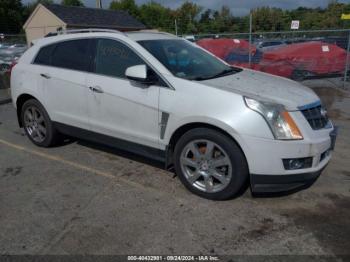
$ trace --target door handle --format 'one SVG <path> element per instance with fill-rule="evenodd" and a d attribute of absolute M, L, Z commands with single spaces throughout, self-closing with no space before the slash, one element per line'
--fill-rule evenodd
<path fill-rule="evenodd" d="M 89 87 L 90 90 L 96 93 L 104 93 L 101 87 L 97 86 L 95 86 L 91 87 L 93 86 Z"/>
<path fill-rule="evenodd" d="M 51 77 L 51 76 L 47 74 L 41 73 L 40 76 L 46 79 L 50 79 Z"/>

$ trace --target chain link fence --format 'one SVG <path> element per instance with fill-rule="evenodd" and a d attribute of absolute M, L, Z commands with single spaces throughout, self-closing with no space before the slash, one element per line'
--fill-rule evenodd
<path fill-rule="evenodd" d="M 250 33 L 201 34 L 192 36 L 182 36 L 195 42 L 201 46 L 232 65 L 240 66 L 292 79 L 296 81 L 309 81 L 314 80 L 322 84 L 322 82 L 332 83 L 332 85 L 340 88 L 349 89 L 350 54 L 349 50 L 350 44 L 350 30 L 340 30 L 291 31 Z"/>
<path fill-rule="evenodd" d="M 344 29 L 338 30 L 289 31 L 271 32 L 237 33 L 183 35 L 181 36 L 198 44 L 230 64 L 244 67 L 292 79 L 298 81 L 318 81 L 321 85 L 326 82 L 340 88 L 350 89 L 350 30 Z M 0 34 L 0 89 L 9 88 L 9 71 L 13 62 L 17 60 L 27 48 L 25 35 L 6 35 Z"/>

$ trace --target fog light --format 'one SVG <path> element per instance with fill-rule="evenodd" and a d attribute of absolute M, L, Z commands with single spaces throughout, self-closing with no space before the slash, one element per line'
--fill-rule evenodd
<path fill-rule="evenodd" d="M 312 167 L 312 157 L 308 157 L 306 158 L 301 158 L 287 159 L 283 159 L 283 164 L 285 169 L 288 170 L 294 170 L 308 168 Z"/>

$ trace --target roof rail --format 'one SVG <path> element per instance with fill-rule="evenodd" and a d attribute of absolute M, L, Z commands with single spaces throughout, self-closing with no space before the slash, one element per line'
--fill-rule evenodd
<path fill-rule="evenodd" d="M 58 34 L 66 34 L 83 33 L 102 32 L 116 33 L 121 34 L 125 34 L 120 31 L 111 29 L 92 28 L 87 28 L 89 29 L 71 29 L 67 30 L 65 29 L 58 31 L 57 30 Z"/>
<path fill-rule="evenodd" d="M 88 29 L 73 29 L 65 30 L 67 29 L 58 30 L 55 32 L 50 33 L 45 36 L 46 37 L 61 35 L 70 34 L 85 33 L 102 32 L 114 33 L 126 35 L 122 32 L 117 30 L 108 29 L 94 28 L 90 28 Z"/>
<path fill-rule="evenodd" d="M 172 36 L 177 37 L 175 36 L 177 35 L 166 32 L 160 31 L 156 29 L 144 29 L 140 30 L 134 31 L 129 31 L 125 33 L 149 33 L 162 34 L 170 36 Z"/>
<path fill-rule="evenodd" d="M 175 36 L 176 38 L 176 35 L 171 33 L 165 32 L 160 32 L 158 33 L 170 36 Z"/>

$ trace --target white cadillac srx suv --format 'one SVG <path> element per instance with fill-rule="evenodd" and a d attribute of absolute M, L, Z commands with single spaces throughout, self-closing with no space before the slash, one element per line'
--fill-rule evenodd
<path fill-rule="evenodd" d="M 231 198 L 238 195 L 249 181 L 253 193 L 293 191 L 311 185 L 318 177 L 329 161 L 335 143 L 336 133 L 319 98 L 313 91 L 294 81 L 250 70 L 230 66 L 193 43 L 166 33 L 148 32 L 137 32 L 123 33 L 105 30 L 79 30 L 64 33 L 38 40 L 20 59 L 12 71 L 11 82 L 13 103 L 17 111 L 19 123 L 31 141 L 38 146 L 47 147 L 54 145 L 62 134 L 105 144 L 164 162 L 166 168 L 173 166 L 177 175 L 185 186 L 195 194 L 209 199 L 220 200 Z"/>

